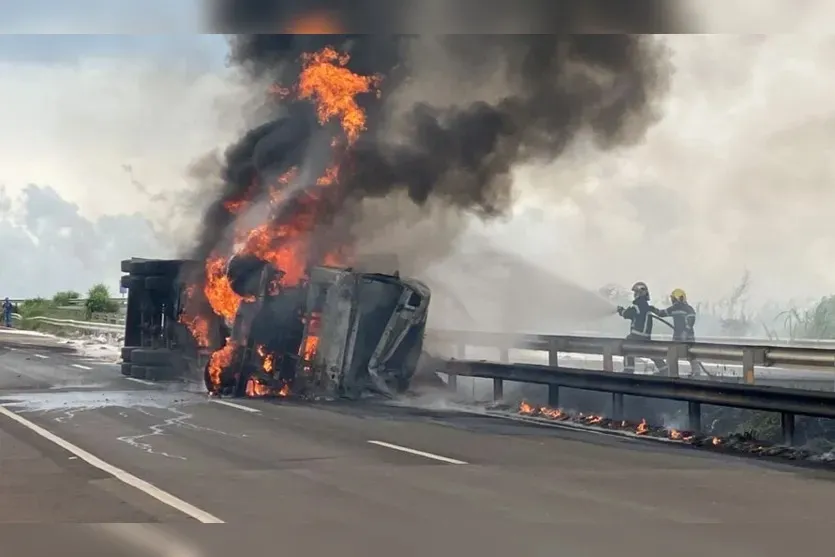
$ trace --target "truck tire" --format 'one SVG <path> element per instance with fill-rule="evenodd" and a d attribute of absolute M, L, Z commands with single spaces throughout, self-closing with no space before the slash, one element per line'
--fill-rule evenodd
<path fill-rule="evenodd" d="M 132 364 L 128 363 L 122 363 L 121 366 L 121 373 L 123 376 L 130 377 L 132 374 Z"/>
<path fill-rule="evenodd" d="M 154 366 L 158 367 L 163 366 L 175 366 L 178 362 L 180 358 L 180 354 L 168 349 L 157 349 L 139 348 L 132 351 L 130 355 L 131 363 L 143 366 Z"/>
<path fill-rule="evenodd" d="M 145 379 L 151 381 L 173 381 L 182 379 L 182 374 L 175 368 L 167 366 L 145 366 L 146 376 L 145 374 Z"/>
<path fill-rule="evenodd" d="M 131 363 L 131 353 L 139 347 L 126 346 L 121 348 L 121 358 L 124 363 Z"/>
<path fill-rule="evenodd" d="M 132 275 L 141 276 L 153 276 L 157 275 L 172 276 L 176 276 L 180 271 L 184 263 L 184 260 L 132 260 L 128 266 L 129 270 L 123 272 L 127 272 Z"/>
<path fill-rule="evenodd" d="M 167 276 L 148 276 L 144 278 L 144 286 L 146 290 L 156 292 L 168 292 L 172 290 L 174 285 L 174 281 L 173 277 Z"/>
<path fill-rule="evenodd" d="M 136 277 L 128 275 L 123 275 L 125 276 L 120 277 L 120 287 L 124 288 L 128 290 L 134 290 L 144 285 L 144 280 L 140 277 Z"/>
<path fill-rule="evenodd" d="M 145 379 L 147 375 L 148 369 L 146 366 L 142 366 L 136 365 L 131 364 L 131 372 L 130 376 L 137 379 Z"/>

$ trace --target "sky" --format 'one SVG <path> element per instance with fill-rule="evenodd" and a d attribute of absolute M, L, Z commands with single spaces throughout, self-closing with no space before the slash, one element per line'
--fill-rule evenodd
<path fill-rule="evenodd" d="M 683 286 L 694 300 L 718 300 L 732 291 L 747 268 L 751 275 L 751 295 L 757 304 L 770 300 L 805 300 L 835 292 L 835 237 L 831 214 L 835 199 L 835 86 L 835 37 L 812 33 L 788 35 L 706 35 L 659 37 L 669 50 L 673 73 L 672 89 L 662 105 L 662 118 L 639 145 L 605 153 L 579 142 L 569 156 L 552 164 L 517 169 L 518 204 L 511 218 L 487 225 L 474 223 L 469 231 L 591 290 L 611 282 L 626 286 L 643 279 L 659 294 Z M 70 288 L 84 290 L 99 280 L 118 288 L 118 260 L 132 256 L 174 256 L 193 229 L 210 184 L 196 169 L 210 154 L 223 149 L 242 132 L 247 105 L 260 93 L 226 66 L 227 45 L 223 37 L 185 33 L 200 26 L 197 2 L 88 0 L 74 3 L 6 3 L 0 30 L 41 34 L 0 36 L 0 259 L 0 295 L 28 297 Z M 824 2 L 809 0 L 791 14 L 797 31 L 813 30 L 832 9 Z M 144 28 L 172 32 L 168 35 L 83 35 L 83 31 L 140 32 Z M 544 180 L 560 185 L 549 199 L 530 193 Z M 96 20 L 78 16 L 95 7 Z M 48 35 L 52 30 L 77 33 L 72 35 Z"/>

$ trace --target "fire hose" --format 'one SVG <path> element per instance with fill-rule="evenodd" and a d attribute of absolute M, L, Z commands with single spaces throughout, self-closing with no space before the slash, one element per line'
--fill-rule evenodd
<path fill-rule="evenodd" d="M 701 371 L 703 373 L 709 377 L 714 378 L 715 376 L 709 372 L 707 370 L 703 364 L 697 360 L 693 359 L 690 360 L 691 366 L 691 373 L 695 371 L 692 367 L 695 364 Z M 650 314 L 650 317 L 664 324 L 671 329 L 675 329 L 674 325 L 660 316 L 654 314 Z"/>
<path fill-rule="evenodd" d="M 698 367 L 700 371 L 710 378 L 715 378 L 715 375 L 709 372 L 701 362 L 695 359 L 690 360 L 691 368 L 691 373 L 697 371 L 693 367 L 694 365 Z M 674 325 L 665 319 L 657 315 L 650 313 L 651 318 L 662 323 L 674 331 L 675 329 Z"/>

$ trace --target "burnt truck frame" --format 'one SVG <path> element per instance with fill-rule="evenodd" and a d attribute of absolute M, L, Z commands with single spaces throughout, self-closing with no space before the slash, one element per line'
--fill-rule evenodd
<path fill-rule="evenodd" d="M 223 347 L 227 341 L 234 342 L 232 363 L 225 367 L 218 395 L 243 396 L 250 377 L 272 393 L 288 386 L 294 394 L 357 399 L 369 391 L 389 396 L 407 391 L 419 366 L 431 295 L 430 289 L 420 280 L 401 278 L 398 273 L 365 272 L 359 268 L 312 267 L 305 281 L 297 287 L 271 292 L 270 284 L 276 275 L 276 269 L 264 263 L 259 269 L 248 268 L 246 284 L 229 276 L 235 290 L 246 297 L 231 325 L 215 315 L 210 325 L 210 348 L 201 350 L 184 324 L 178 322 L 185 306 L 186 285 L 182 280 L 198 263 L 181 260 L 134 260 L 124 261 L 122 285 L 129 288 L 122 370 L 125 375 L 147 379 L 203 378 L 210 389 L 208 366 L 211 353 Z M 314 338 L 317 346 L 311 358 L 305 356 Z M 274 368 L 268 373 L 262 362 L 269 356 Z"/>

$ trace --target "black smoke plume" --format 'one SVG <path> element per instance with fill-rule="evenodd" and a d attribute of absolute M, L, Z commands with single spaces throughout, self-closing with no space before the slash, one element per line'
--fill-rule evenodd
<path fill-rule="evenodd" d="M 558 3 L 537 5 L 528 13 L 514 13 L 514 21 L 551 22 L 554 29 L 579 28 L 620 34 L 480 35 L 234 35 L 230 61 L 260 79 L 269 78 L 286 87 L 294 83 L 301 68 L 300 55 L 331 46 L 352 56 L 348 68 L 361 75 L 382 75 L 382 98 L 358 99 L 368 113 L 369 129 L 353 147 L 338 174 L 340 198 L 327 218 L 342 239 L 354 222 L 363 218 L 361 201 L 405 193 L 418 207 L 432 201 L 454 210 L 487 218 L 504 214 L 513 202 L 511 171 L 520 164 L 555 161 L 577 137 L 590 137 L 603 149 L 637 142 L 658 116 L 658 103 L 668 88 L 669 63 L 660 38 L 624 33 L 637 29 L 677 31 L 672 3 L 624 2 L 635 9 L 607 9 L 599 2 Z M 328 142 L 334 130 L 320 127 L 309 105 L 294 103 L 266 107 L 274 116 L 266 123 L 252 130 L 226 152 L 222 195 L 208 212 L 195 256 L 203 259 L 224 243 L 236 217 L 224 209 L 225 203 L 249 195 L 254 184 L 266 184 L 292 166 L 306 164 L 316 171 L 325 169 Z M 430 86 L 459 88 L 478 77 L 501 71 L 506 90 L 497 98 L 439 106 L 413 97 L 408 106 L 389 107 L 386 100 L 421 85 L 421 69 L 432 64 L 421 58 L 422 44 L 444 53 L 444 73 L 433 72 Z M 280 9 L 303 10 L 309 3 L 239 2 L 220 2 L 218 28 L 250 26 L 257 21 L 283 22 L 289 16 Z M 364 2 L 359 2 L 346 17 L 351 21 L 362 19 Z M 396 140 L 390 131 L 397 113 Z M 560 184 L 540 184 L 541 188 L 560 188 Z"/>

